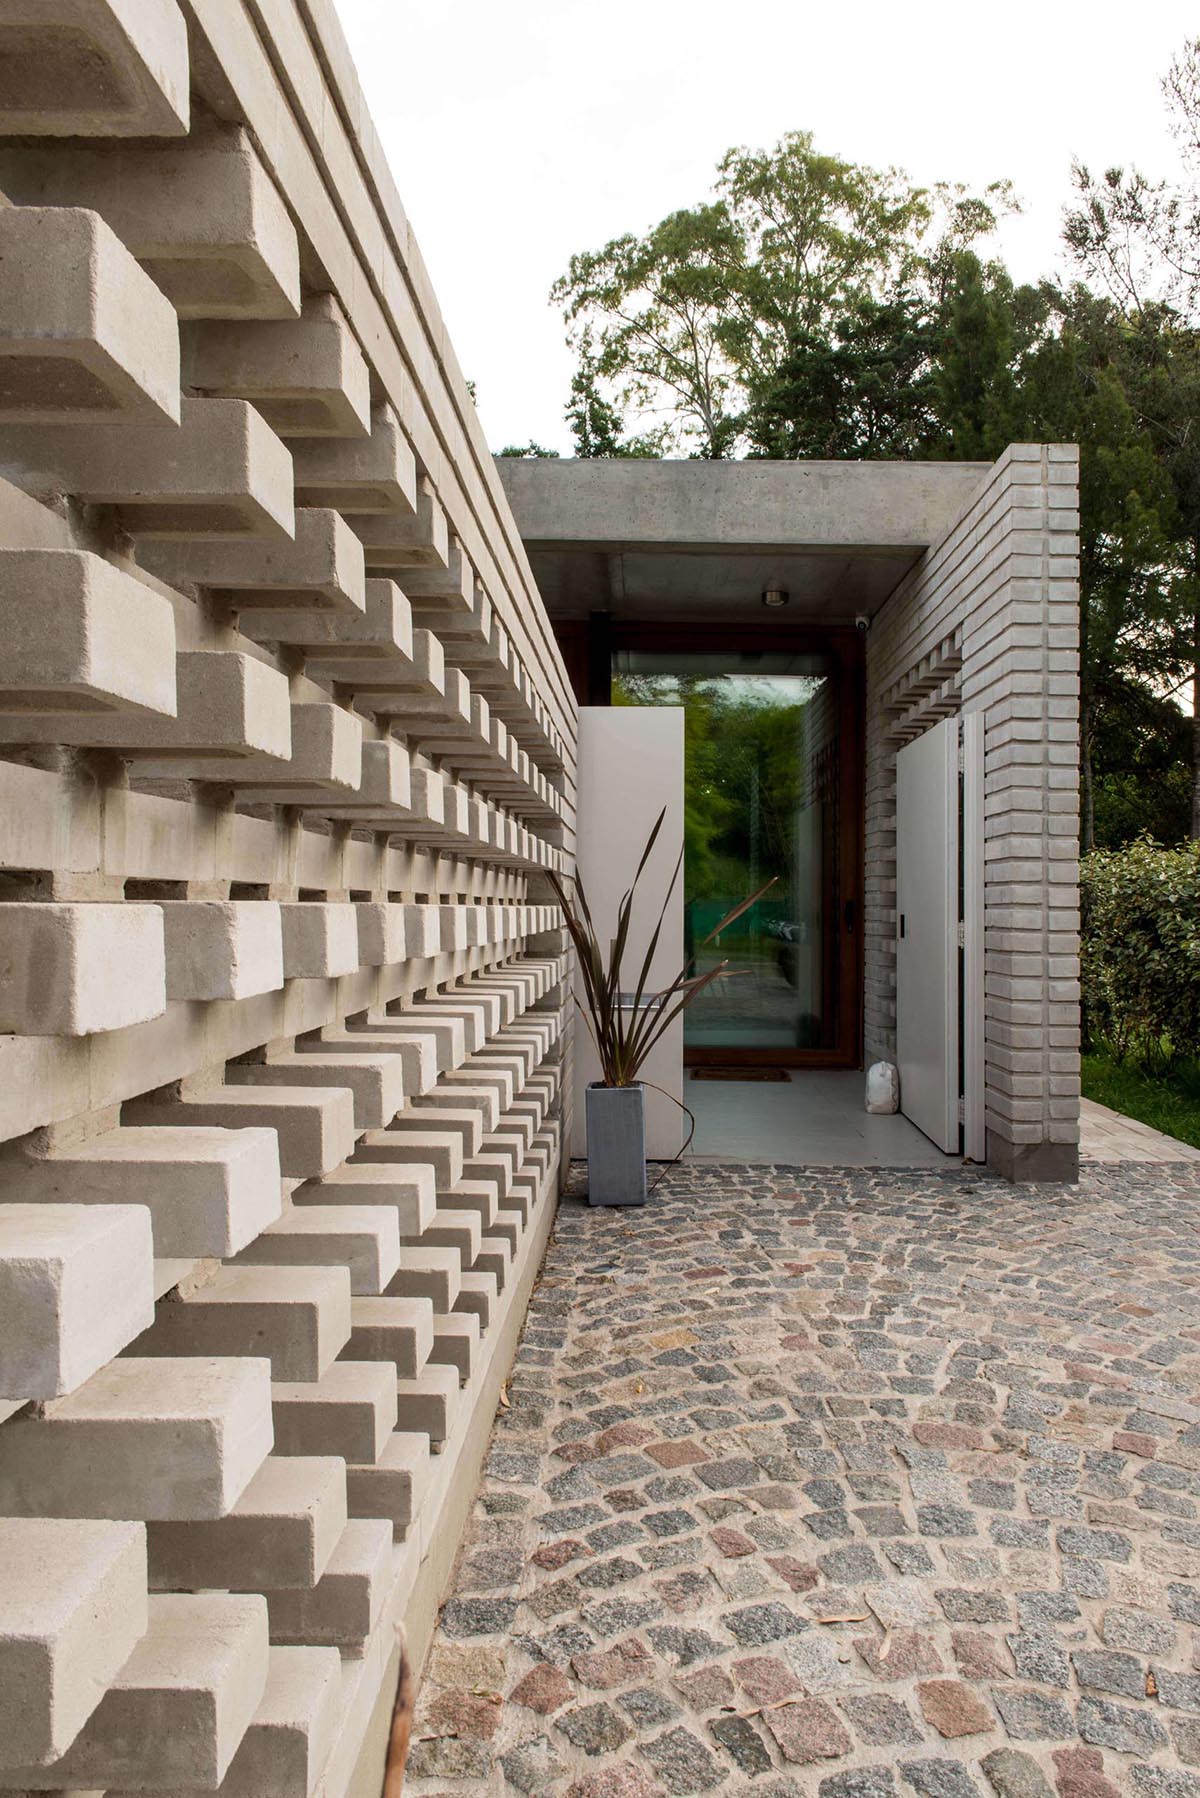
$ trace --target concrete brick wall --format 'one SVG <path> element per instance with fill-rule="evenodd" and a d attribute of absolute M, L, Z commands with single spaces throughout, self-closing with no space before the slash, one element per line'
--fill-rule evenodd
<path fill-rule="evenodd" d="M 1070 1178 L 1077 1167 L 1079 1095 L 1078 972 L 1078 456 L 1073 446 L 1016 445 L 999 460 L 956 525 L 929 551 L 875 619 L 867 650 L 865 1037 L 868 1056 L 893 1056 L 895 1049 L 895 756 L 898 746 L 953 711 L 982 711 L 985 723 L 985 1083 L 988 1162 L 1017 1178 Z"/>
<path fill-rule="evenodd" d="M 0 323 L 0 1485 L 0 1790 L 215 1790 L 314 1798 L 378 1788 L 400 1625 L 418 1665 L 449 1573 L 554 1207 L 563 1134 L 565 944 L 547 875 L 573 859 L 576 710 L 528 564 L 329 8 L 296 0 L 47 0 L 0 40 Z M 28 108 L 30 55 L 55 112 Z"/>

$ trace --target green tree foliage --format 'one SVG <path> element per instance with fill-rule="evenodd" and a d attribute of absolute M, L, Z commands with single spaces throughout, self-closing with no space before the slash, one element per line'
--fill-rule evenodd
<path fill-rule="evenodd" d="M 1076 442 L 1080 445 L 1082 832 L 1085 848 L 1127 839 L 1149 823 L 1168 840 L 1184 829 L 1200 839 L 1200 39 L 1186 45 L 1163 85 L 1181 161 L 1174 183 L 1113 167 L 1097 178 L 1079 167 L 1064 237 L 1081 279 L 1021 285 L 981 248 L 1000 211 L 1014 204 L 1005 182 L 975 196 L 958 187 L 917 188 L 901 172 L 859 166 L 819 150 L 807 132 L 790 133 L 770 150 L 732 149 L 721 162 L 709 200 L 575 259 L 554 289 L 579 358 L 569 415 L 580 455 L 678 454 L 788 458 L 945 457 L 993 461 L 1011 441 Z M 1193 718 L 1185 723 L 1174 696 L 1189 687 Z"/>
<path fill-rule="evenodd" d="M 1142 838 L 1118 852 L 1097 851 L 1083 860 L 1081 878 L 1084 924 L 1081 975 L 1086 1041 L 1105 1045 L 1118 1061 L 1132 1053 L 1152 1065 L 1200 1055 L 1200 844 L 1192 843 L 1168 850 Z"/>
<path fill-rule="evenodd" d="M 632 412 L 651 421 L 662 450 L 718 459 L 754 445 L 746 426 L 757 408 L 776 415 L 776 383 L 793 377 L 806 344 L 835 342 L 842 322 L 878 355 L 882 327 L 875 308 L 892 304 L 926 265 L 926 240 L 936 228 L 940 243 L 965 244 L 994 223 L 994 206 L 1010 202 L 1002 186 L 981 200 L 954 188 L 919 189 L 897 170 L 875 170 L 817 150 L 810 133 L 793 131 L 769 151 L 732 148 L 719 165 L 714 199 L 671 214 L 643 236 L 625 234 L 597 250 L 577 254 L 551 292 L 563 311 L 588 387 L 605 392 L 617 422 Z"/>

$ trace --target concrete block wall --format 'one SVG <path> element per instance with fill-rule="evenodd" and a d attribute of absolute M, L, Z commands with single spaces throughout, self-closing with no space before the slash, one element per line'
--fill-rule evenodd
<path fill-rule="evenodd" d="M 0 17 L 0 1169 L 0 1790 L 261 1792 L 316 1798 L 378 1788 L 401 1629 L 419 1666 L 453 1559 L 558 1192 L 566 1035 L 565 941 L 546 875 L 572 863 L 576 714 L 566 675 L 417 252 L 385 172 L 331 10 L 294 0 L 16 0 Z"/>
<path fill-rule="evenodd" d="M 988 1162 L 1009 1177 L 1052 1180 L 1075 1178 L 1078 1166 L 1079 1115 L 1078 702 L 1078 452 L 1072 445 L 1014 445 L 991 468 L 973 501 L 941 542 L 933 545 L 872 623 L 867 651 L 865 1039 L 868 1057 L 895 1052 L 895 753 L 902 744 L 957 710 L 983 712 L 985 748 L 985 1094 Z"/>

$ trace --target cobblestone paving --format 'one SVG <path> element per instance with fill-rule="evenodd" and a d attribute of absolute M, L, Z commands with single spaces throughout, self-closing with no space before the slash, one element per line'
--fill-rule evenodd
<path fill-rule="evenodd" d="M 1200 1170 L 1194 1165 L 1089 1169 L 1080 1188 L 1013 1188 L 971 1173 L 805 1171 L 705 1165 L 676 1170 L 641 1212 L 594 1211 L 565 1200 L 495 1435 L 453 1594 L 445 1605 L 419 1704 L 407 1789 L 414 1794 L 537 1794 L 541 1798 L 653 1798 L 715 1791 L 771 1798 L 1113 1798 L 1191 1798 L 1200 1788 Z"/>

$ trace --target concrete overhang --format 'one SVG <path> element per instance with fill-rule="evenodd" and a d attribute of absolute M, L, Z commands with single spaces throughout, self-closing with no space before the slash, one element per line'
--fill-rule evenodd
<path fill-rule="evenodd" d="M 926 549 L 942 537 L 970 502 L 989 464 L 957 462 L 831 462 L 592 460 L 497 458 L 497 467 L 547 608 L 554 617 L 580 618 L 599 610 L 627 620 L 762 621 L 761 592 L 781 585 L 790 595 L 788 622 L 843 623 L 876 612 Z"/>

